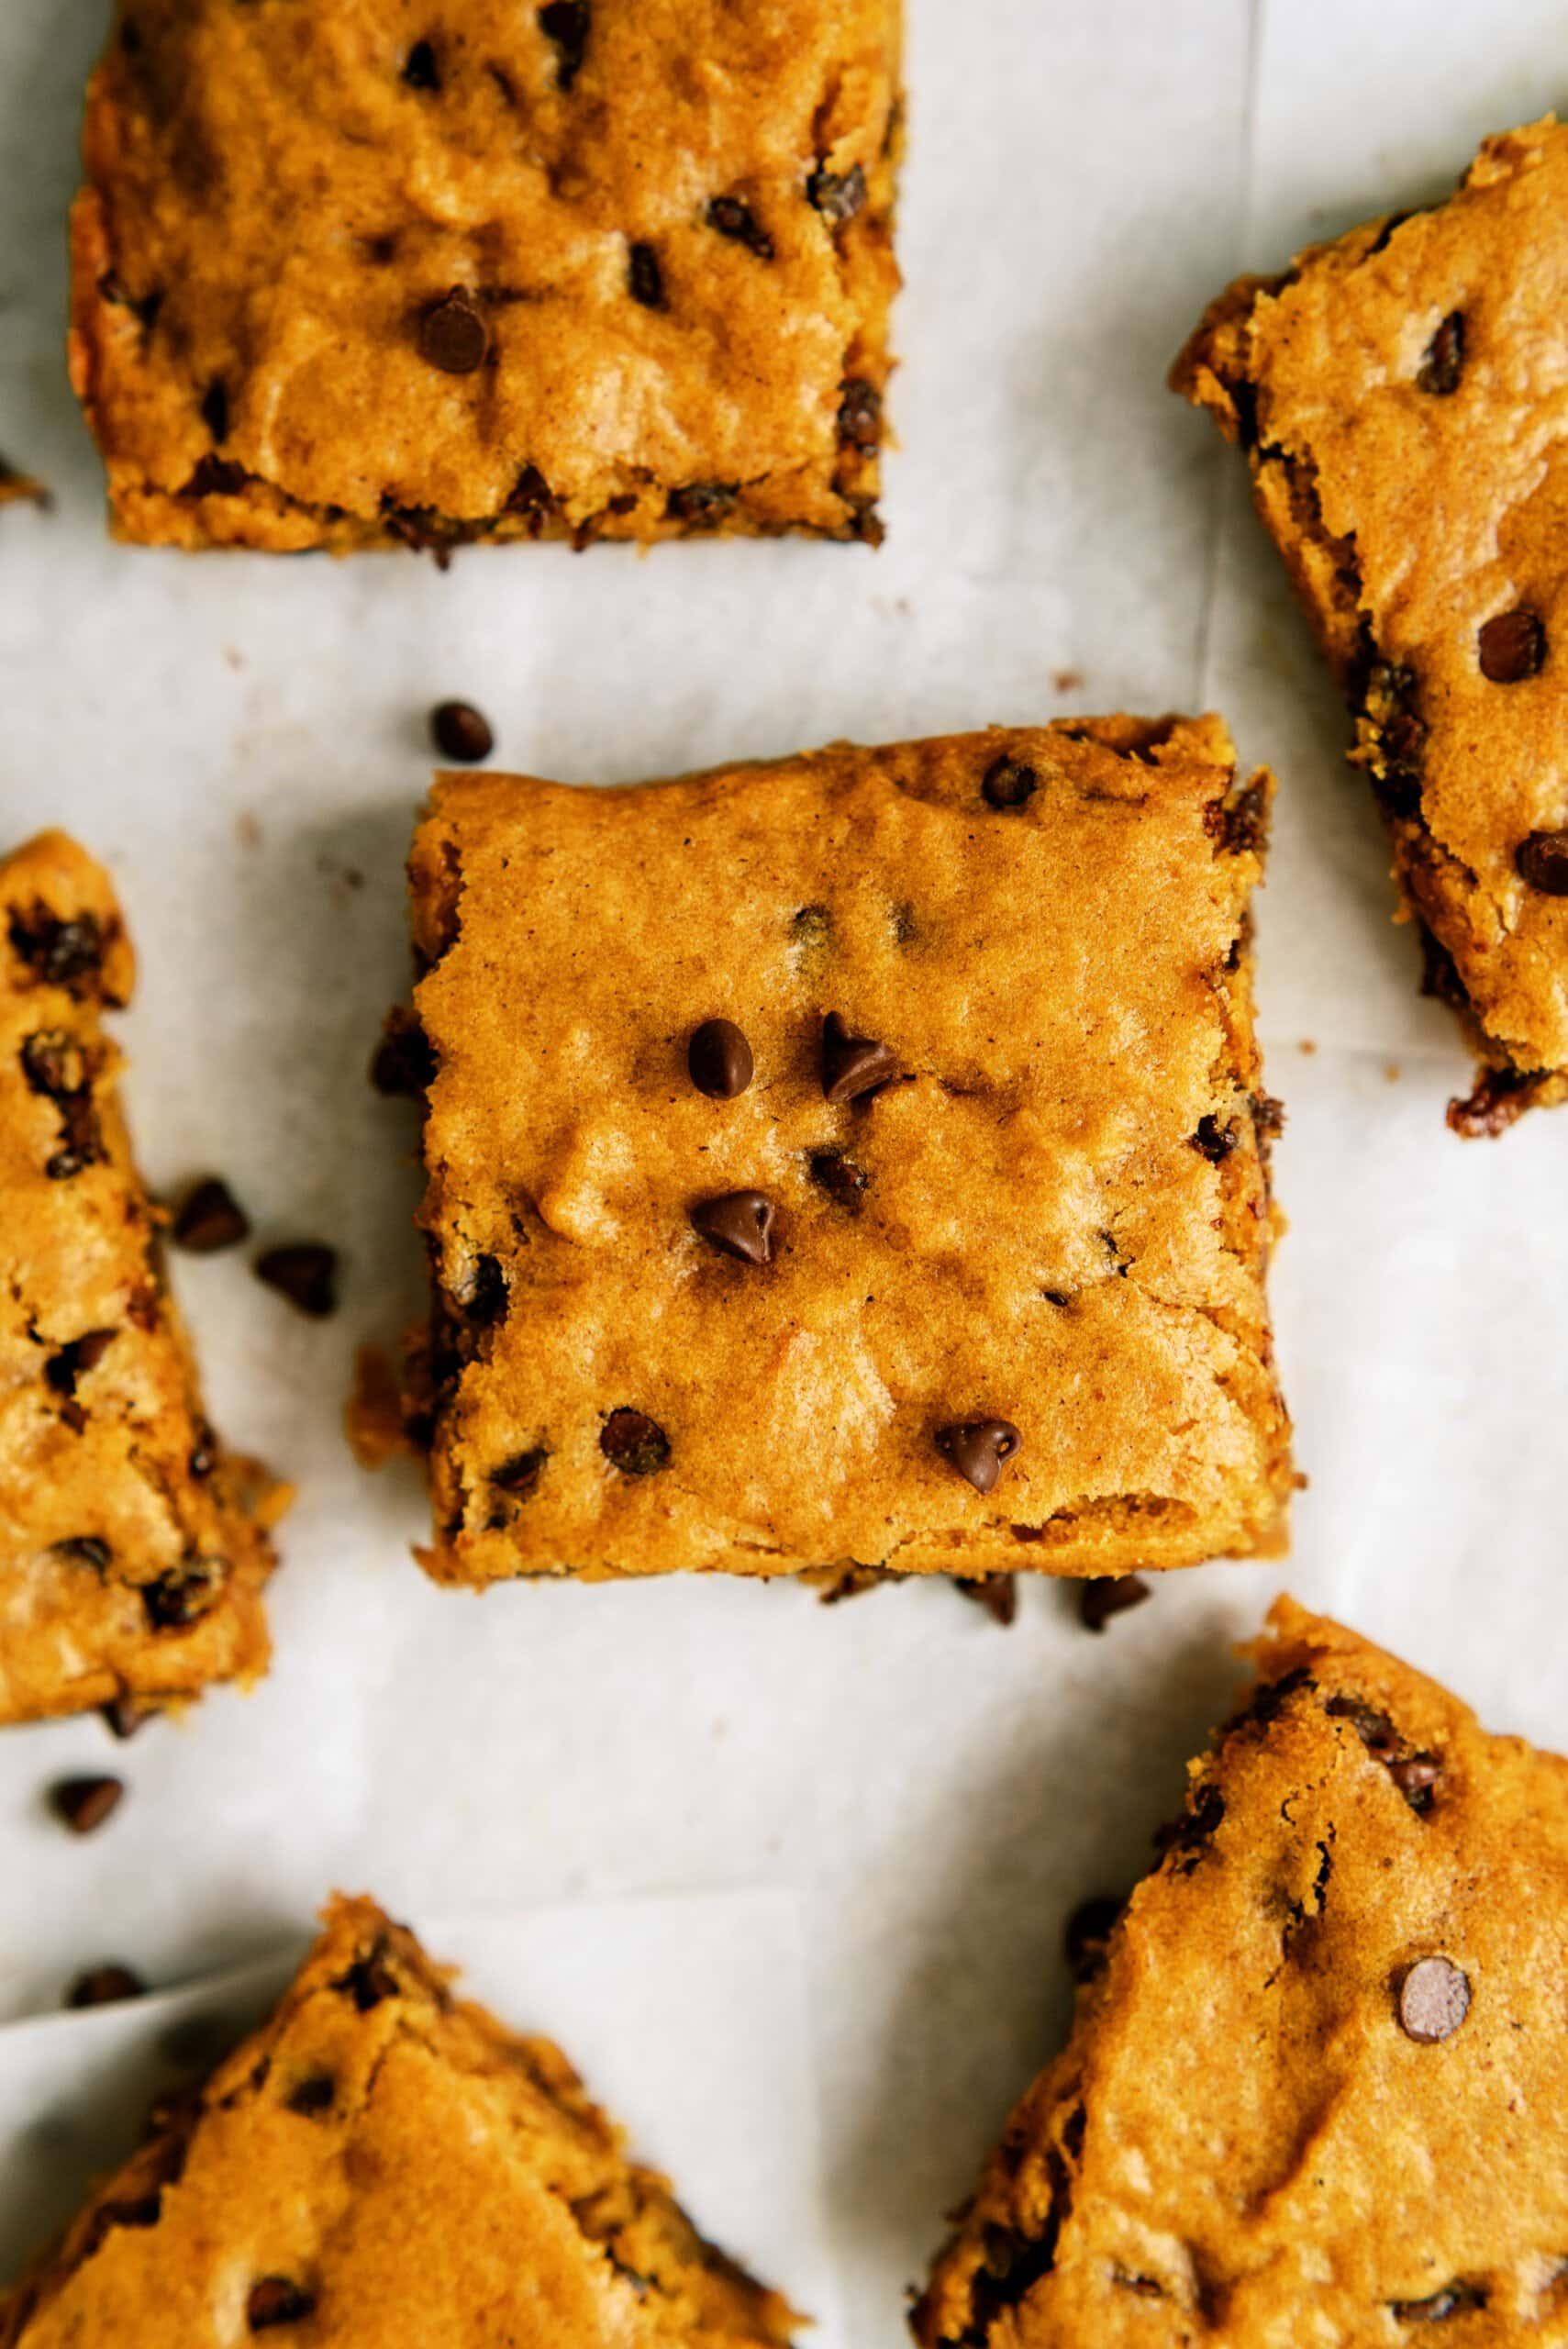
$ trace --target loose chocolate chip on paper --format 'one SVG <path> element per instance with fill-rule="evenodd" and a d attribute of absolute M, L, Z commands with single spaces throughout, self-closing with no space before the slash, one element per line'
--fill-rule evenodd
<path fill-rule="evenodd" d="M 1446 317 L 1434 332 L 1416 378 L 1418 389 L 1429 394 L 1445 397 L 1456 392 L 1462 377 L 1464 357 L 1465 326 L 1462 313 L 1456 310 Z"/>
<path fill-rule="evenodd" d="M 838 1205 L 853 1213 L 859 1211 L 869 1183 L 868 1174 L 852 1160 L 837 1152 L 814 1152 L 810 1160 L 810 1171 L 813 1181 Z"/>
<path fill-rule="evenodd" d="M 442 755 L 462 763 L 478 763 L 488 758 L 495 747 L 493 729 L 483 713 L 471 703 L 453 699 L 438 704 L 430 713 L 430 732 L 435 744 Z"/>
<path fill-rule="evenodd" d="M 850 378 L 843 383 L 837 423 L 840 440 L 862 449 L 874 449 L 881 438 L 882 406 L 881 395 L 876 387 L 863 378 Z"/>
<path fill-rule="evenodd" d="M 146 1985 L 133 1970 L 122 1965 L 107 1963 L 87 1970 L 75 1978 L 68 1989 L 65 2004 L 68 2009 L 78 2009 L 95 2008 L 139 1997 L 145 1993 Z"/>
<path fill-rule="evenodd" d="M 562 92 L 569 92 L 584 63 L 590 30 L 590 8 L 587 0 L 550 0 L 550 4 L 540 8 L 538 18 L 542 32 L 558 50 L 557 86 Z"/>
<path fill-rule="evenodd" d="M 662 311 L 667 307 L 661 266 L 655 248 L 647 242 L 632 242 L 628 253 L 628 284 L 631 298 L 640 306 L 651 310 Z"/>
<path fill-rule="evenodd" d="M 1482 626 L 1476 641 L 1481 673 L 1491 682 L 1504 685 L 1525 681 L 1541 671 L 1546 656 L 1546 635 L 1539 617 L 1525 607 L 1494 616 Z"/>
<path fill-rule="evenodd" d="M 1407 2037 L 1419 2044 L 1435 2044 L 1449 2039 L 1464 2022 L 1473 1998 L 1470 1982 L 1463 1971 L 1447 1955 L 1438 1954 L 1420 1959 L 1407 1971 L 1397 1993 L 1398 2022 Z"/>
<path fill-rule="evenodd" d="M 126 1791 L 124 1782 L 115 1776 L 103 1775 L 65 1778 L 50 1788 L 50 1804 L 59 1820 L 76 1835 L 87 1835 L 103 1825 L 118 1806 Z"/>
<path fill-rule="evenodd" d="M 611 1410 L 598 1438 L 603 1455 L 624 1475 L 640 1476 L 652 1474 L 665 1466 L 671 1455 L 671 1442 L 661 1426 L 645 1413 L 626 1406 Z"/>
<path fill-rule="evenodd" d="M 254 1268 L 257 1277 L 288 1299 L 299 1311 L 312 1318 L 325 1318 L 333 1312 L 336 1306 L 337 1253 L 333 1249 L 322 1243 L 298 1242 L 272 1248 L 257 1259 Z"/>
<path fill-rule="evenodd" d="M 1125 1908 L 1124 1900 L 1105 1895 L 1087 1898 L 1071 1913 L 1064 1930 L 1064 1952 L 1075 1982 L 1083 1983 L 1090 1979 L 1104 1967 L 1110 1936 Z"/>
<path fill-rule="evenodd" d="M 724 238 L 740 243 L 759 259 L 771 260 L 775 255 L 773 240 L 744 200 L 731 195 L 723 195 L 710 200 L 706 216 L 709 226 Z"/>
<path fill-rule="evenodd" d="M 888 1046 L 873 1039 L 851 1034 L 840 1014 L 830 1011 L 825 1019 L 822 1036 L 821 1079 L 824 1097 L 831 1103 L 840 1105 L 861 1098 L 885 1085 L 901 1073 L 897 1057 Z"/>
<path fill-rule="evenodd" d="M 697 1203 L 692 1209 L 690 1219 L 696 1231 L 717 1251 L 757 1266 L 770 1262 L 776 1211 L 773 1202 L 756 1190 L 743 1190 Z"/>
<path fill-rule="evenodd" d="M 113 1736 L 119 1742 L 126 1742 L 158 1715 L 159 1707 L 144 1705 L 132 1696 L 123 1695 L 111 1701 L 101 1709 L 102 1718 Z"/>
<path fill-rule="evenodd" d="M 250 1234 L 251 1224 L 225 1182 L 217 1176 L 201 1179 L 187 1192 L 175 1215 L 171 1234 L 178 1245 L 195 1253 L 212 1253 L 241 1243 Z"/>
<path fill-rule="evenodd" d="M 974 1421 L 947 1424 L 937 1431 L 934 1440 L 938 1450 L 979 1493 L 988 1494 L 995 1486 L 1004 1464 L 1015 1456 L 1021 1445 L 1020 1432 L 1013 1423 L 998 1419 L 984 1419 Z"/>
<path fill-rule="evenodd" d="M 847 173 L 836 174 L 820 166 L 808 176 L 806 186 L 807 200 L 833 227 L 842 225 L 855 216 L 864 205 L 867 191 L 863 168 L 857 161 Z"/>
<path fill-rule="evenodd" d="M 1529 886 L 1542 894 L 1558 897 L 1568 896 L 1568 829 L 1562 830 L 1538 830 L 1529 835 L 1514 852 L 1517 873 Z"/>
<path fill-rule="evenodd" d="M 982 783 L 982 794 L 987 804 L 999 810 L 1015 810 L 1022 807 L 1033 795 L 1039 785 L 1039 774 L 1030 764 L 1005 754 L 995 759 L 987 769 Z"/>
<path fill-rule="evenodd" d="M 1151 1586 L 1134 1573 L 1117 1576 L 1090 1578 L 1078 1583 L 1080 1619 L 1085 1629 L 1096 1632 L 1102 1631 L 1112 1618 L 1141 1604 L 1152 1595 Z"/>
<path fill-rule="evenodd" d="M 746 1035 L 735 1022 L 718 1016 L 699 1025 L 690 1038 L 687 1053 L 688 1071 L 695 1088 L 708 1097 L 720 1100 L 735 1099 L 750 1086 L 754 1072 L 753 1053 Z"/>
<path fill-rule="evenodd" d="M 313 2295 L 286 2277 L 272 2276 L 261 2278 L 251 2287 L 247 2302 L 247 2321 L 251 2332 L 298 2323 L 311 2315 L 317 2303 Z"/>
<path fill-rule="evenodd" d="M 1017 1576 L 1010 1573 L 998 1573 L 973 1578 L 960 1576 L 950 1577 L 962 1597 L 980 1607 L 1000 1626 L 1008 1627 L 1015 1621 L 1017 1611 Z"/>
<path fill-rule="evenodd" d="M 417 342 L 423 358 L 440 371 L 457 377 L 472 373 L 483 364 L 489 348 L 489 336 L 484 318 L 473 298 L 461 287 L 453 287 L 448 295 L 428 306 L 420 316 Z"/>

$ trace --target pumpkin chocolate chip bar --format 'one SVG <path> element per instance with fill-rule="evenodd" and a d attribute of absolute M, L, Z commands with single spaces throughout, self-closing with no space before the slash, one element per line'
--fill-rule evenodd
<path fill-rule="evenodd" d="M 628 789 L 586 789 L 499 774 L 440 778 L 412 851 L 417 1031 L 402 1024 L 403 1058 L 419 1065 L 434 1317 L 409 1401 L 430 1451 L 436 1577 L 471 1586 L 526 1574 L 599 1576 L 673 1571 L 1109 1575 L 1276 1547 L 1291 1470 L 1263 1289 L 1272 1226 L 1264 1159 L 1278 1111 L 1263 1094 L 1251 1021 L 1248 904 L 1259 874 L 1269 779 L 1241 783 L 1220 721 L 1113 718 L 812 754 Z"/>

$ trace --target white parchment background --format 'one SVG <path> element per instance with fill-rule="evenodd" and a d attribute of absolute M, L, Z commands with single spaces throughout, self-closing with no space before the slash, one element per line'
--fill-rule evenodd
<path fill-rule="evenodd" d="M 1345 723 L 1212 430 L 1163 392 L 1163 369 L 1205 302 L 1237 269 L 1450 184 L 1482 135 L 1568 96 L 1568 23 L 1557 0 L 915 0 L 895 423 L 883 552 L 792 544 L 462 554 L 449 577 L 413 559 L 187 561 L 111 549 L 100 532 L 97 469 L 62 382 L 63 235 L 82 80 L 102 31 L 103 0 L 0 0 L 0 447 L 55 487 L 56 511 L 0 518 L 0 833 L 65 820 L 112 863 L 143 954 L 128 1101 L 151 1178 L 228 1173 L 268 1239 L 318 1234 L 346 1252 L 346 1309 L 315 1327 L 256 1287 L 239 1257 L 178 1266 L 222 1425 L 299 1479 L 274 1605 L 277 1670 L 254 1698 L 220 1697 L 117 1755 L 94 1720 L 12 1734 L 0 1742 L 0 2014 L 46 2009 L 79 1965 L 116 1955 L 168 1982 L 296 1932 L 329 1882 L 368 1885 L 410 1918 L 673 1889 L 776 1887 L 802 1901 L 836 2257 L 856 2349 L 894 2349 L 902 2293 L 1066 2008 L 1059 1925 L 1078 1896 L 1129 1878 L 1232 1680 L 1227 1652 L 1284 1580 L 1452 1680 L 1497 1724 L 1564 1742 L 1568 1116 L 1536 1116 L 1498 1145 L 1459 1143 L 1441 1121 L 1468 1069 L 1447 1019 L 1418 999 L 1365 791 L 1340 765 Z M 406 1562 L 422 1514 L 414 1478 L 357 1472 L 336 1424 L 355 1341 L 391 1330 L 417 1299 L 407 1115 L 359 1081 L 382 1008 L 405 979 L 400 861 L 427 766 L 422 712 L 455 692 L 493 714 L 505 762 L 544 774 L 618 781 L 845 735 L 872 740 L 1077 709 L 1218 707 L 1284 782 L 1261 943 L 1269 1079 L 1291 1114 L 1278 1175 L 1292 1227 L 1273 1283 L 1283 1363 L 1307 1474 L 1288 1574 L 1221 1566 L 1165 1581 L 1151 1605 L 1091 1639 L 1058 1589 L 1032 1587 L 1006 1634 L 940 1587 L 888 1592 L 826 1611 L 806 1593 L 712 1585 L 439 1594 Z M 52 1776 L 108 1764 L 133 1783 L 123 1812 L 91 1843 L 64 1839 L 39 1802 Z"/>

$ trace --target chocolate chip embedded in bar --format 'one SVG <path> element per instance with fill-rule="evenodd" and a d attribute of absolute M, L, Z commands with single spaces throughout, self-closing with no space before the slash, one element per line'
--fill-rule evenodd
<path fill-rule="evenodd" d="M 485 774 L 440 780 L 411 858 L 418 1030 L 427 1056 L 423 1145 L 436 1316 L 409 1386 L 428 1440 L 436 1532 L 425 1562 L 439 1579 L 475 1586 L 517 1575 L 822 1572 L 842 1589 L 874 1575 L 1073 1573 L 1118 1590 L 1118 1575 L 1273 1545 L 1289 1486 L 1288 1428 L 1273 1366 L 1262 1277 L 1272 1229 L 1263 1160 L 1274 1126 L 1251 1033 L 1247 936 L 1269 785 L 1241 781 L 1219 721 L 1111 719 L 806 756 L 610 793 Z"/>

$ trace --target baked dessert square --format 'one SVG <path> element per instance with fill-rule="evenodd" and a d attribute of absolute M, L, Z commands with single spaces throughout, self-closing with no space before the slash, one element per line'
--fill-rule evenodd
<path fill-rule="evenodd" d="M 120 0 L 111 41 L 88 92 L 84 187 L 73 213 L 72 375 L 106 462 L 113 529 L 142 544 L 349 551 L 403 543 L 437 552 L 479 540 L 628 540 L 795 530 L 874 541 L 891 298 L 901 0 Z"/>
<path fill-rule="evenodd" d="M 1158 1839 L 1164 1854 L 1113 1926 L 1084 1911 L 1069 1940 L 1082 1987 L 1070 2042 L 1023 2098 L 914 2317 L 924 2349 L 1252 2349 L 1318 2342 L 1362 2349 L 1434 2340 L 1463 2349 L 1568 2341 L 1568 2043 L 1562 2002 L 1568 1961 L 1568 1761 L 1481 1730 L 1465 1705 L 1353 1633 L 1282 1600 L 1253 1651 L 1260 1677 L 1249 1705 L 1194 1765 L 1184 1815 Z"/>
<path fill-rule="evenodd" d="M 56 2349 L 249 2341 L 258 2333 L 312 2349 L 442 2349 L 481 2343 L 535 2349 L 787 2349 L 796 2322 L 786 2302 L 701 2238 L 659 2174 L 627 2158 L 618 2129 L 591 2101 L 565 2056 L 545 2038 L 516 2036 L 479 2006 L 453 1999 L 447 1974 L 367 1898 L 333 1901 L 321 1936 L 272 2019 L 221 2065 L 204 2087 L 154 2112 L 143 2147 L 97 2191 L 60 2243 L 0 2305 L 0 2349 Z"/>
<path fill-rule="evenodd" d="M 868 749 L 848 746 L 630 789 L 592 789 L 497 774 L 441 777 L 412 849 L 417 1035 L 428 1080 L 423 1137 L 435 1317 L 415 1400 L 430 1448 L 436 1577 L 473 1586 L 519 1575 L 642 1575 L 668 1571 L 1110 1574 L 1274 1546 L 1291 1477 L 1262 1282 L 1271 1232 L 1264 1156 L 1273 1123 L 1251 1029 L 1248 922 L 1270 784 L 1241 784 L 1220 721 L 1116 718 Z"/>
<path fill-rule="evenodd" d="M 228 1453 L 206 1419 L 186 1338 L 163 1275 L 158 1220 L 132 1162 L 118 1100 L 119 1055 L 103 1030 L 103 1011 L 127 1003 L 135 975 L 132 951 L 107 874 L 78 845 L 55 830 L 0 860 L 0 1724 L 114 1705 L 155 1709 L 196 1695 L 209 1682 L 258 1675 L 269 1659 L 261 1593 L 273 1562 L 266 1531 L 288 1497 L 252 1463 Z"/>
<path fill-rule="evenodd" d="M 1451 1105 L 1450 1124 L 1462 1135 L 1499 1133 L 1527 1108 L 1568 1097 L 1568 620 L 1560 540 L 1568 504 L 1568 429 L 1559 395 L 1568 261 L 1568 131 L 1550 118 L 1486 141 L 1455 196 L 1434 209 L 1375 221 L 1300 254 L 1282 276 L 1242 278 L 1212 306 L 1176 364 L 1172 382 L 1246 450 L 1257 510 L 1273 538 L 1357 720 L 1353 760 L 1368 773 L 1387 826 L 1404 913 L 1421 929 L 1429 990 L 1453 1005 L 1482 1060 L 1472 1095 Z"/>

